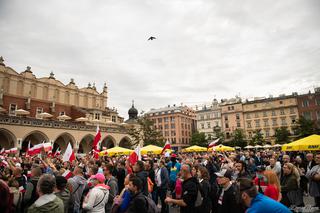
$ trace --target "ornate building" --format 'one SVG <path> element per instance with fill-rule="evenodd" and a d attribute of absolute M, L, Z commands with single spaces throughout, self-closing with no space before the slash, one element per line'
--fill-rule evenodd
<path fill-rule="evenodd" d="M 297 96 L 297 102 L 299 114 L 299 116 L 303 116 L 306 119 L 314 121 L 318 128 L 320 128 L 320 88 L 315 88 L 314 93 L 311 93 L 311 91 L 308 93 Z"/>
<path fill-rule="evenodd" d="M 76 84 L 73 79 L 66 85 L 56 79 L 52 71 L 48 77 L 37 78 L 29 66 L 26 70 L 20 73 L 5 65 L 1 56 L 0 63 L 0 146 L 7 148 L 13 147 L 24 148 L 30 141 L 33 145 L 45 141 L 54 143 L 54 148 L 58 146 L 63 150 L 70 141 L 74 148 L 80 152 L 88 152 L 91 148 L 97 125 L 99 125 L 102 132 L 103 139 L 100 146 L 109 148 L 117 145 L 126 147 L 130 147 L 131 138 L 127 133 L 126 125 L 123 123 L 124 119 L 119 116 L 116 109 L 111 109 L 107 107 L 108 95 L 106 83 L 102 88 L 102 92 L 99 93 L 94 83 L 84 88 L 79 88 Z"/>

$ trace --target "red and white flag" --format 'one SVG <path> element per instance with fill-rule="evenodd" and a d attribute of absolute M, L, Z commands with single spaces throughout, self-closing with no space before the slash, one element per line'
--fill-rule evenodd
<path fill-rule="evenodd" d="M 70 170 L 66 170 L 62 175 L 64 177 L 68 180 L 68 179 L 72 177 L 72 172 Z"/>
<path fill-rule="evenodd" d="M 65 152 L 62 159 L 64 163 L 65 162 L 67 161 L 72 162 L 74 159 L 75 161 L 75 155 L 72 148 L 71 144 L 69 143 Z"/>
<path fill-rule="evenodd" d="M 141 154 L 140 145 L 138 145 L 135 149 L 133 153 L 131 155 L 130 153 L 129 159 L 129 163 L 130 161 L 131 165 L 133 165 L 139 160 L 141 160 Z"/>
<path fill-rule="evenodd" d="M 218 144 L 220 140 L 220 138 L 217 139 L 213 141 L 208 145 L 208 149 L 218 145 Z"/>
<path fill-rule="evenodd" d="M 170 140 L 167 140 L 162 150 L 161 155 L 165 153 L 165 150 L 170 149 L 171 149 L 171 145 L 169 141 Z"/>
<path fill-rule="evenodd" d="M 98 124 L 97 127 L 97 128 L 95 137 L 93 142 L 93 146 L 92 149 L 97 150 L 98 150 L 97 146 L 99 142 L 101 139 L 101 132 Z"/>
<path fill-rule="evenodd" d="M 53 155 L 53 157 L 55 157 L 61 154 L 60 153 L 59 147 L 58 147 Z"/>
<path fill-rule="evenodd" d="M 52 150 L 52 144 L 49 142 L 45 143 L 42 144 L 42 145 L 45 152 L 53 151 Z"/>
<path fill-rule="evenodd" d="M 16 154 L 18 151 L 18 149 L 16 148 L 11 148 L 9 151 L 10 154 Z"/>
<path fill-rule="evenodd" d="M 0 154 L 4 154 L 5 152 L 5 148 L 2 148 L 0 152 Z"/>
<path fill-rule="evenodd" d="M 20 186 L 19 188 L 19 192 L 23 193 L 26 192 L 26 191 L 23 186 Z"/>
<path fill-rule="evenodd" d="M 38 154 L 40 154 L 43 146 L 42 142 L 41 144 L 37 144 L 33 146 L 33 147 L 28 150 L 27 154 L 31 156 Z"/>

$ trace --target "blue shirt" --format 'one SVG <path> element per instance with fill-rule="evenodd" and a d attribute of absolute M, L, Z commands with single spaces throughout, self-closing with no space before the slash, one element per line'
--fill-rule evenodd
<path fill-rule="evenodd" d="M 259 193 L 251 202 L 251 206 L 247 209 L 247 213 L 291 213 L 291 211 L 285 206 L 279 202 L 276 201 L 266 196 Z"/>
<path fill-rule="evenodd" d="M 176 177 L 177 175 L 180 171 L 181 167 L 180 163 L 176 162 L 173 168 L 172 166 L 172 162 L 170 161 L 167 165 L 168 169 L 170 173 L 169 178 L 170 176 L 170 181 L 176 181 Z"/>

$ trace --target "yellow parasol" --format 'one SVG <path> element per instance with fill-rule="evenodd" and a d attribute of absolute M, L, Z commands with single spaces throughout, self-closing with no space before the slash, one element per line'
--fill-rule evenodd
<path fill-rule="evenodd" d="M 109 157 L 117 155 L 129 155 L 134 151 L 132 150 L 121 147 L 117 147 L 119 146 L 115 147 L 114 147 L 100 152 L 99 155 L 102 156 L 109 156 Z"/>
<path fill-rule="evenodd" d="M 182 150 L 184 152 L 203 152 L 207 151 L 207 148 L 194 145 L 194 146 L 189 147 Z"/>
<path fill-rule="evenodd" d="M 320 136 L 315 134 L 310 136 L 309 136 L 295 141 L 284 145 L 282 147 L 282 151 L 309 151 L 320 150 Z"/>
<path fill-rule="evenodd" d="M 235 151 L 235 148 L 223 145 L 219 145 L 208 149 L 208 151 L 212 151 L 213 150 L 218 152 L 221 151 L 219 152 L 231 151 Z"/>
<path fill-rule="evenodd" d="M 153 145 L 148 145 L 142 148 L 141 149 L 141 154 L 161 154 L 163 148 Z"/>

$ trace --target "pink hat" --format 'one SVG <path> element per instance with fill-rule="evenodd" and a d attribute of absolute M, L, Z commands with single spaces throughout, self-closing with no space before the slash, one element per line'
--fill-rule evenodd
<path fill-rule="evenodd" d="M 100 183 L 104 183 L 105 179 L 105 176 L 103 174 L 99 173 L 95 174 L 97 175 L 93 175 L 89 178 L 92 179 L 97 179 Z"/>

